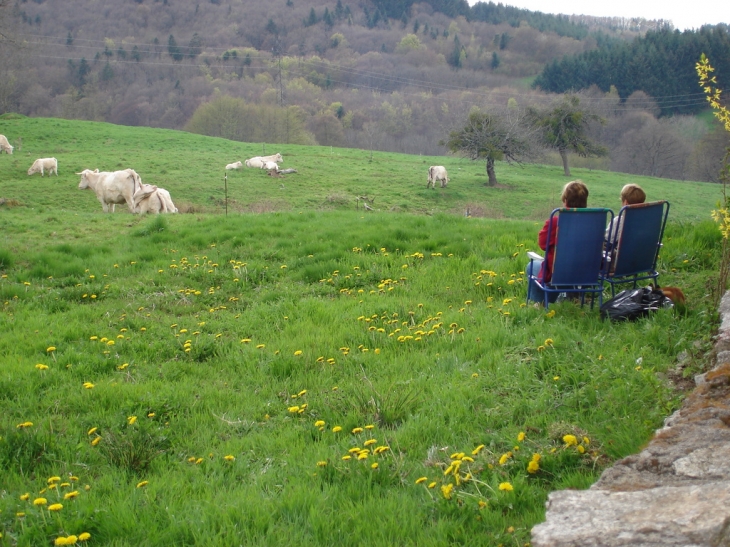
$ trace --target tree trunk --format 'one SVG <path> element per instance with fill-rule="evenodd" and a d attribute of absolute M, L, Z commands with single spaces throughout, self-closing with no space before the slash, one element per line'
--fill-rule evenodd
<path fill-rule="evenodd" d="M 560 149 L 559 152 L 562 160 L 564 171 L 564 175 L 567 176 L 571 176 L 571 175 L 568 163 L 568 150 L 566 149 Z"/>
<path fill-rule="evenodd" d="M 488 181 L 487 186 L 495 186 L 497 183 L 494 166 L 495 160 L 490 158 L 486 162 L 486 169 L 488 176 Z"/>

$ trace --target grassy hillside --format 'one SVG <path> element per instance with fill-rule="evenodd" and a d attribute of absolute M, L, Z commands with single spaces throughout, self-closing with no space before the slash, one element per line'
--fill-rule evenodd
<path fill-rule="evenodd" d="M 373 197 L 375 210 L 433 214 L 437 212 L 464 214 L 468 208 L 472 215 L 493 218 L 543 220 L 560 201 L 559 196 L 566 179 L 560 168 L 552 166 L 499 164 L 497 168 L 499 187 L 485 187 L 487 179 L 484 164 L 455 157 L 414 156 L 340 148 L 249 144 L 167 130 L 126 127 L 100 123 L 55 119 L 0 119 L 0 132 L 14 142 L 22 138 L 22 146 L 12 156 L 0 155 L 1 197 L 17 200 L 27 207 L 46 207 L 76 212 L 102 211 L 91 191 L 79 192 L 76 188 L 79 178 L 75 173 L 87 168 L 105 170 L 134 168 L 145 182 L 167 188 L 180 209 L 223 213 L 225 202 L 224 176 L 226 164 L 253 156 L 281 152 L 285 158 L 281 168 L 294 167 L 299 173 L 274 179 L 261 170 L 249 169 L 228 172 L 229 212 L 258 212 L 282 210 L 355 210 L 357 196 Z M 719 186 L 706 183 L 690 183 L 576 168 L 573 177 L 582 179 L 590 189 L 589 205 L 619 209 L 619 189 L 628 182 L 640 183 L 651 199 L 668 199 L 672 206 L 670 216 L 673 221 L 698 221 L 707 219 L 719 196 Z M 52 156 L 58 159 L 60 176 L 47 179 L 25 174 L 35 158 Z M 446 189 L 426 189 L 427 170 L 429 165 L 445 165 L 452 180 Z"/>
<path fill-rule="evenodd" d="M 10 200 L 0 207 L 0 391 L 0 546 L 87 544 L 125 546 L 354 545 L 525 545 L 552 489 L 588 487 L 612 461 L 637 451 L 681 401 L 681 385 L 704 367 L 716 319 L 709 288 L 717 268 L 720 233 L 710 221 L 698 221 L 712 206 L 714 186 L 641 179 L 651 196 L 663 187 L 674 202 L 660 263 L 661 283 L 682 286 L 689 298 L 686 310 L 665 310 L 632 324 L 601 322 L 597 310 L 565 302 L 545 310 L 525 305 L 525 251 L 536 247 L 536 230 L 565 182 L 550 168 L 503 169 L 505 186 L 487 189 L 478 166 L 452 158 L 421 158 L 364 152 L 295 147 L 280 150 L 299 174 L 276 180 L 257 170 L 228 174 L 234 208 L 223 216 L 223 165 L 262 149 L 181 133 L 58 120 L 1 120 L 0 133 L 23 137 L 23 149 L 0 157 L 0 196 Z M 106 216 L 90 191 L 78 191 L 76 171 L 84 167 L 112 169 L 131 166 L 147 181 L 166 187 L 192 214 L 139 217 L 122 210 Z M 588 171 L 579 174 L 591 185 L 592 205 L 611 204 L 628 177 Z M 425 191 L 425 166 L 444 163 L 454 173 L 449 188 Z M 26 176 L 30 158 L 53 155 L 59 159 L 60 177 Z M 355 211 L 355 195 L 375 196 L 376 212 Z M 471 204 L 498 218 L 465 218 L 461 210 Z"/>

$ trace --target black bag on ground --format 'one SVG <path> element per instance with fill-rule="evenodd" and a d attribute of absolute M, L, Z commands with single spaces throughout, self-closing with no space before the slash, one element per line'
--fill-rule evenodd
<path fill-rule="evenodd" d="M 673 302 L 663 294 L 661 290 L 648 285 L 647 287 L 625 290 L 603 304 L 600 309 L 600 313 L 602 320 L 607 318 L 613 321 L 624 321 L 633 320 L 647 315 L 652 311 L 662 308 L 669 308 L 673 307 Z"/>

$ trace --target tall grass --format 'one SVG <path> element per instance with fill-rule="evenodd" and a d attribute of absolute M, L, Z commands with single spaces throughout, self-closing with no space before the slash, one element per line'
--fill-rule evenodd
<path fill-rule="evenodd" d="M 711 222 L 675 221 L 668 227 L 660 262 L 662 284 L 682 286 L 690 301 L 685 311 L 664 310 L 633 324 L 601 322 L 597 310 L 562 302 L 546 311 L 525 305 L 525 250 L 536 248 L 536 221 L 470 218 L 447 213 L 449 206 L 428 216 L 330 209 L 298 201 L 295 210 L 260 214 L 187 214 L 145 218 L 102 214 L 92 197 L 55 181 L 25 180 L 25 206 L 0 209 L 2 228 L 0 294 L 0 465 L 4 471 L 0 503 L 0 545 L 62 544 L 90 533 L 89 543 L 115 545 L 524 545 L 532 525 L 543 519 L 546 494 L 555 488 L 587 488 L 613 460 L 635 452 L 682 400 L 674 382 L 701 369 L 717 317 L 706 298 L 717 263 L 718 233 Z M 113 153 L 126 157 L 136 151 L 136 129 L 109 129 L 109 138 L 123 142 Z M 677 190 L 688 203 L 699 185 L 675 183 Z M 190 139 L 204 150 L 209 140 L 175 133 L 169 138 Z M 397 200 L 386 179 L 380 179 L 384 200 Z M 211 189 L 188 188 L 192 204 Z M 28 189 L 46 189 L 42 199 Z"/>

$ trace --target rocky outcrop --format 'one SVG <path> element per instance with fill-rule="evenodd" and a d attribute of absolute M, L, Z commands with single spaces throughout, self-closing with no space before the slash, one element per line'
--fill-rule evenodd
<path fill-rule="evenodd" d="M 532 529 L 532 547 L 612 547 L 627 546 L 686 547 L 693 546 L 730 547 L 730 292 L 725 294 L 720 307 L 722 322 L 715 344 L 715 362 L 712 370 L 696 378 L 697 387 L 686 399 L 681 409 L 668 418 L 645 449 L 638 454 L 622 459 L 606 470 L 590 489 L 583 491 L 566 490 L 550 493 L 547 505 L 546 520 Z"/>

